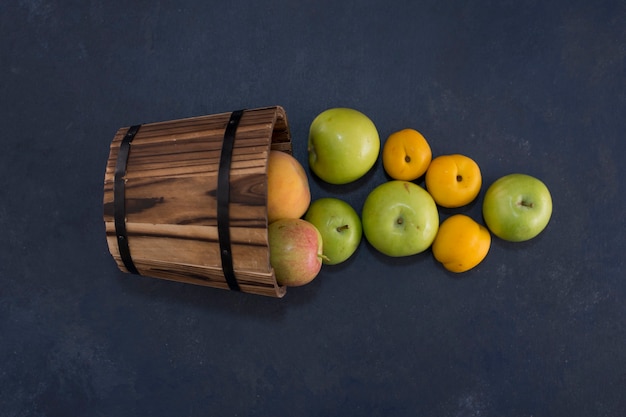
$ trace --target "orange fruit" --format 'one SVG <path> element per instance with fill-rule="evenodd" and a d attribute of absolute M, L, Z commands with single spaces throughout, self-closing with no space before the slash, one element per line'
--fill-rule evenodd
<path fill-rule="evenodd" d="M 479 194 L 482 183 L 482 178 L 480 169 L 477 163 L 467 156 L 458 154 L 442 155 L 432 160 L 426 173 L 425 180 L 426 188 L 438 205 L 448 208 L 457 208 L 468 204 L 474 200 Z"/>
<path fill-rule="evenodd" d="M 491 242 L 491 235 L 487 228 L 479 224 L 470 217 L 462 214 L 456 214 L 443 221 L 440 226 L 432 246 L 432 251 L 435 259 L 443 265 L 448 271 L 459 273 L 467 271 L 473 268 L 483 261 L 489 251 Z"/>
<path fill-rule="evenodd" d="M 398 180 L 412 181 L 423 175 L 427 170 L 432 158 L 432 152 L 428 143 L 422 134 L 413 129 L 403 129 L 390 135 L 384 144 L 382 153 L 384 169 L 391 178 Z"/>
<path fill-rule="evenodd" d="M 267 169 L 267 204 L 268 224 L 280 219 L 287 218 L 298 218 L 302 217 L 310 205 L 311 199 L 310 189 L 307 174 L 303 167 L 295 157 L 282 151 L 272 150 L 269 155 Z"/>

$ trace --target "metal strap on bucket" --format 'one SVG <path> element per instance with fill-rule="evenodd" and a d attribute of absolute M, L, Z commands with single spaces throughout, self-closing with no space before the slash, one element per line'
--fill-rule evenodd
<path fill-rule="evenodd" d="M 133 262 L 129 247 L 126 226 L 125 184 L 125 179 L 127 168 L 127 164 L 130 151 L 130 144 L 142 125 L 134 125 L 129 128 L 120 145 L 116 164 L 114 180 L 114 220 L 119 252 L 124 265 L 129 272 L 135 274 L 139 274 Z"/>
<path fill-rule="evenodd" d="M 217 215 L 218 235 L 222 265 L 222 269 L 226 280 L 230 289 L 234 291 L 241 291 L 234 273 L 229 225 L 230 221 L 229 205 L 230 199 L 230 170 L 236 131 L 244 110 L 238 110 L 231 113 L 230 119 L 225 130 L 220 159 L 218 174 L 217 197 Z"/>

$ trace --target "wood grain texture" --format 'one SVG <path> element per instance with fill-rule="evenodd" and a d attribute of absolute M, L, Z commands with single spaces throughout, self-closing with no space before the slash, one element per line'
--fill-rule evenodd
<path fill-rule="evenodd" d="M 225 129 L 231 113 L 218 114 L 142 125 L 131 145 L 125 179 L 126 226 L 132 259 L 141 275 L 219 288 L 229 289 L 222 271 L 217 230 L 217 185 L 219 161 Z M 267 162 L 270 148 L 291 153 L 291 140 L 286 114 L 280 106 L 244 111 L 237 129 L 231 163 L 229 208 L 233 263 L 236 277 L 243 292 L 282 298 L 286 288 L 278 286 L 269 261 L 269 247 L 267 231 Z M 114 174 L 120 144 L 128 128 L 124 127 L 118 130 L 112 141 L 105 172 L 103 208 L 108 247 L 119 268 L 127 273 L 119 253 L 114 222 Z"/>

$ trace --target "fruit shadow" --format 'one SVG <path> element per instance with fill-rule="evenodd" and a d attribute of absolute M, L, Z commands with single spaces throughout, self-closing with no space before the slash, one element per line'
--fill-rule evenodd
<path fill-rule="evenodd" d="M 418 254 L 408 256 L 394 257 L 383 254 L 375 248 L 365 239 L 365 248 L 367 251 L 369 256 L 377 260 L 376 262 L 390 267 L 399 266 L 411 266 L 421 262 L 426 262 L 430 258 L 432 258 L 432 253 L 430 249 L 428 249 Z"/>
<path fill-rule="evenodd" d="M 448 208 L 437 206 L 440 216 L 440 222 L 453 215 L 458 214 L 464 214 L 472 218 L 479 223 L 484 224 L 481 208 L 482 204 L 482 200 L 480 194 L 471 202 L 466 205 L 456 208 Z"/>
<path fill-rule="evenodd" d="M 182 309 L 192 309 L 213 314 L 223 314 L 241 317 L 252 317 L 256 320 L 265 320 L 271 322 L 281 322 L 286 315 L 288 310 L 299 306 L 309 304 L 316 298 L 320 288 L 321 280 L 315 280 L 305 286 L 287 288 L 286 294 L 281 298 L 260 295 L 209 287 L 200 285 L 167 280 L 143 276 L 135 276 L 129 277 L 129 274 L 118 271 L 119 275 L 118 284 L 123 287 L 123 291 L 144 300 L 147 304 L 160 303 L 167 308 L 178 306 Z"/>
<path fill-rule="evenodd" d="M 545 230 L 535 237 L 529 240 L 520 242 L 507 241 L 496 236 L 492 233 L 491 235 L 492 239 L 492 248 L 489 250 L 493 250 L 493 248 L 507 252 L 518 252 L 521 250 L 525 250 L 533 247 L 540 243 L 544 238 L 546 234 Z"/>
<path fill-rule="evenodd" d="M 365 185 L 369 183 L 376 174 L 376 169 L 377 165 L 375 164 L 371 169 L 366 172 L 363 176 L 352 182 L 345 184 L 332 184 L 325 181 L 320 178 L 308 167 L 308 175 L 317 188 L 321 189 L 324 193 L 341 194 L 350 193 L 362 189 Z"/>

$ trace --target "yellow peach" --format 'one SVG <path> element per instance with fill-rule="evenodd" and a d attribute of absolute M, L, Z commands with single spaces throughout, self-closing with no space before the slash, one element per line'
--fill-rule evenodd
<path fill-rule="evenodd" d="M 432 246 L 432 252 L 436 260 L 443 264 L 444 268 L 452 272 L 460 273 L 472 269 L 485 259 L 489 250 L 491 243 L 491 235 L 487 228 L 479 224 L 468 216 L 461 214 L 456 214 L 446 219 L 440 226 Z"/>
<path fill-rule="evenodd" d="M 468 204 L 474 200 L 479 194 L 482 183 L 482 179 L 480 169 L 477 163 L 467 156 L 458 154 L 442 155 L 432 160 L 426 173 L 425 180 L 425 184 L 428 191 L 438 205 L 448 208 L 457 208 Z"/>
<path fill-rule="evenodd" d="M 391 178 L 398 180 L 412 181 L 423 175 L 427 170 L 432 158 L 432 152 L 430 146 L 427 141 L 421 133 L 413 129 L 407 128 L 391 134 L 385 142 L 382 153 L 384 169 Z"/>
<path fill-rule="evenodd" d="M 291 155 L 284 152 L 272 150 L 269 155 L 267 169 L 267 202 L 268 222 L 271 223 L 279 219 L 286 218 L 298 218 L 302 217 L 310 205 L 311 197 L 307 174 L 301 164 Z"/>

